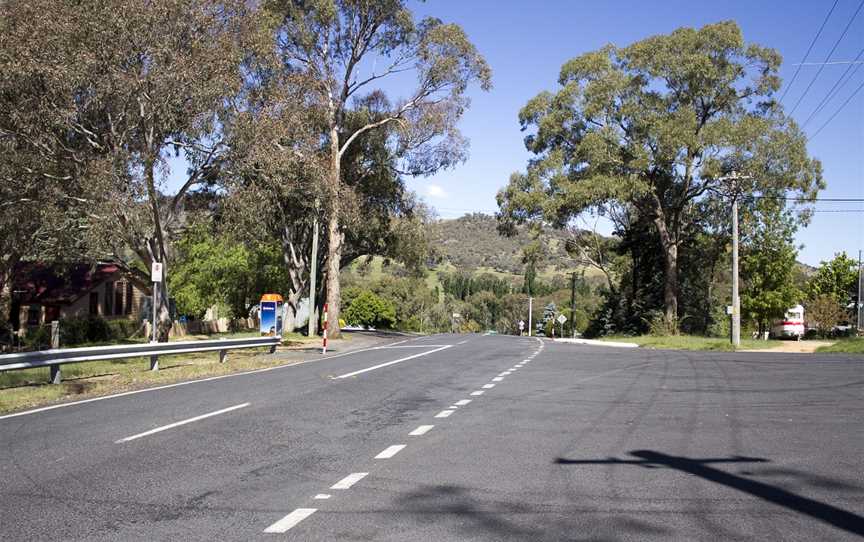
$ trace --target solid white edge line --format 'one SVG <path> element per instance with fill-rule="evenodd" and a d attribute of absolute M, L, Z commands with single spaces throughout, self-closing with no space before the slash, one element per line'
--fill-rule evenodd
<path fill-rule="evenodd" d="M 249 402 L 237 405 L 198 416 L 159 427 L 153 429 L 145 432 L 134 435 L 115 441 L 118 444 L 128 442 L 142 437 L 147 436 L 197 421 L 218 415 L 249 406 Z"/>
<path fill-rule="evenodd" d="M 355 484 L 364 478 L 370 473 L 366 472 L 359 472 L 357 473 L 353 473 L 347 476 L 330 487 L 330 489 L 338 490 L 349 489 Z"/>
<path fill-rule="evenodd" d="M 264 530 L 264 533 L 284 533 L 308 517 L 315 513 L 318 509 L 310 508 L 298 508 L 293 511 L 278 521 L 274 523 Z"/>
<path fill-rule="evenodd" d="M 375 455 L 375 459 L 388 459 L 394 456 L 400 451 L 406 447 L 406 445 L 391 445 L 376 456 Z"/>
<path fill-rule="evenodd" d="M 431 354 L 451 347 L 454 345 L 447 345 L 425 352 L 409 356 L 363 369 L 333 377 L 335 379 L 342 379 L 361 374 L 381 368 Z"/>
<path fill-rule="evenodd" d="M 215 376 L 134 390 L 58 404 L 46 406 L 15 413 L 0 415 L 0 420 L 33 414 L 68 407 L 116 398 L 200 383 L 267 372 L 307 364 L 375 350 L 379 347 L 369 347 L 341 353 L 295 362 L 228 374 Z"/>
<path fill-rule="evenodd" d="M 421 425 L 408 434 L 411 436 L 421 436 L 425 434 L 433 428 L 434 428 L 434 425 Z"/>
<path fill-rule="evenodd" d="M 484 390 L 478 390 L 470 393 L 471 396 L 479 396 L 486 392 L 482 391 Z"/>
<path fill-rule="evenodd" d="M 436 417 L 434 418 L 446 418 L 450 416 L 454 411 L 455 410 L 443 410 L 434 416 Z"/>
<path fill-rule="evenodd" d="M 462 399 L 453 404 L 457 405 L 455 406 L 464 406 L 472 402 L 472 400 L 470 399 Z"/>

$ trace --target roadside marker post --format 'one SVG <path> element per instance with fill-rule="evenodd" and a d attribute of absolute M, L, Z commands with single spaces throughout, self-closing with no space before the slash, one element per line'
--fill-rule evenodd
<path fill-rule="evenodd" d="M 327 348 L 328 321 L 328 306 L 325 302 L 323 313 L 323 343 L 322 354 L 326 354 Z"/>

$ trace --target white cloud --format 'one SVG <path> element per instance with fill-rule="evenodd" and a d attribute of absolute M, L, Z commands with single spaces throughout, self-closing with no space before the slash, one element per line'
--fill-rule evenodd
<path fill-rule="evenodd" d="M 444 189 L 440 186 L 435 184 L 428 184 L 426 187 L 426 195 L 433 198 L 445 198 L 449 196 Z"/>

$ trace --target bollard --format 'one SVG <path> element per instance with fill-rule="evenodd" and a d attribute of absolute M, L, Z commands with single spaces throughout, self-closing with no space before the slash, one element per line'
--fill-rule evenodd
<path fill-rule="evenodd" d="M 61 384 L 61 369 L 59 364 L 51 364 L 50 367 L 50 384 Z"/>
<path fill-rule="evenodd" d="M 227 357 L 227 350 L 219 350 L 219 361 L 220 363 L 224 363 L 226 361 Z"/>
<path fill-rule="evenodd" d="M 328 306 L 325 302 L 324 307 L 323 322 L 323 341 L 322 354 L 326 354 L 327 348 L 328 321 Z"/>
<path fill-rule="evenodd" d="M 158 360 L 158 356 L 156 355 L 151 355 L 150 358 L 150 370 L 153 371 L 158 371 L 159 369 Z"/>
<path fill-rule="evenodd" d="M 59 321 L 51 321 L 51 349 L 60 349 Z"/>

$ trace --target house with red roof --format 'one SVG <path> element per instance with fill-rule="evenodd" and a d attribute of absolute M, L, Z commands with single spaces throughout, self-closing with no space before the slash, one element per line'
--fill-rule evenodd
<path fill-rule="evenodd" d="M 86 263 L 60 267 L 31 262 L 22 264 L 16 268 L 12 285 L 10 319 L 13 329 L 18 329 L 47 324 L 55 320 L 76 317 L 96 316 L 109 320 L 141 321 L 145 314 L 145 301 L 149 303 L 149 294 L 127 277 L 118 265 L 109 262 L 92 264 Z"/>

